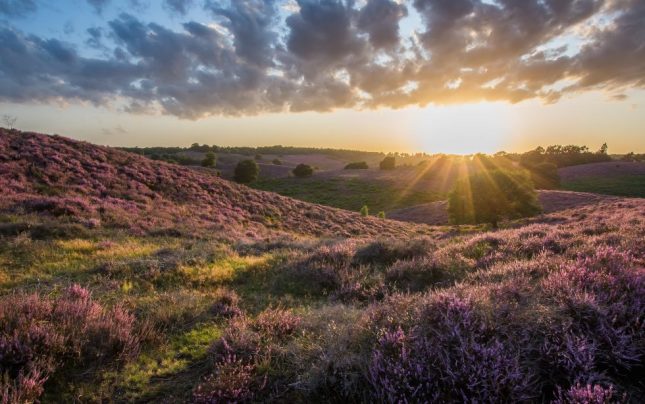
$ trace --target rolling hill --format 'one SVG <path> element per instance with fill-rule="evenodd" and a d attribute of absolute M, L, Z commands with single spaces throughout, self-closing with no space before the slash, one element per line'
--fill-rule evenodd
<path fill-rule="evenodd" d="M 273 193 L 258 191 L 225 180 L 209 172 L 151 160 L 134 154 L 60 137 L 0 129 L 0 185 L 4 193 L 0 206 L 4 213 L 31 213 L 50 216 L 64 216 L 73 221 L 125 228 L 141 232 L 164 229 L 185 234 L 208 231 L 236 237 L 242 234 L 268 234 L 282 231 L 306 235 L 329 236 L 371 235 L 384 234 L 398 235 L 429 230 L 397 222 L 362 217 L 358 214 L 283 197 Z"/>

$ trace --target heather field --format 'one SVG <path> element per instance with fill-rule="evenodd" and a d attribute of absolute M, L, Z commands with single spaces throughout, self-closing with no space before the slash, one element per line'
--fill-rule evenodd
<path fill-rule="evenodd" d="M 55 136 L 0 130 L 0 393 L 2 403 L 47 402 L 306 402 L 453 403 L 472 402 L 639 403 L 645 401 L 645 199 L 550 195 L 540 200 L 557 207 L 530 218 L 502 222 L 497 230 L 485 225 L 433 226 L 388 220 L 304 202 L 234 184 L 211 173 L 152 160 L 134 154 Z"/>

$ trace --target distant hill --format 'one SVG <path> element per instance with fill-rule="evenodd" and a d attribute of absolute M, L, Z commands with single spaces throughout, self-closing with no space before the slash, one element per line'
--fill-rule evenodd
<path fill-rule="evenodd" d="M 57 136 L 0 129 L 0 187 L 4 194 L 0 201 L 0 212 L 7 214 L 16 213 L 32 213 L 44 217 L 55 216 L 88 224 L 124 228 L 135 232 L 166 231 L 192 234 L 196 231 L 218 232 L 232 238 L 246 235 L 251 237 L 269 233 L 286 232 L 308 235 L 345 236 L 388 234 L 393 235 L 428 230 L 424 228 L 393 221 L 363 218 L 359 214 L 299 201 L 267 192 L 258 191 L 227 181 L 206 170 L 197 170 L 153 160 L 132 153 Z"/>

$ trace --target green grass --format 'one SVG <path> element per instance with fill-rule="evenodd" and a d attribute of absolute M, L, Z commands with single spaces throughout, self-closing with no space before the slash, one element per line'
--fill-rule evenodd
<path fill-rule="evenodd" d="M 604 177 L 589 177 L 563 183 L 562 188 L 566 190 L 581 192 L 588 192 L 609 195 L 628 197 L 645 197 L 645 175 L 632 175 L 628 176 Z"/>
<path fill-rule="evenodd" d="M 380 211 L 389 211 L 435 201 L 444 199 L 443 195 L 436 192 L 424 192 L 414 191 L 404 192 L 404 188 L 399 188 L 386 184 L 355 179 L 314 179 L 282 178 L 280 179 L 264 179 L 251 185 L 257 189 L 275 192 L 282 195 L 305 201 L 353 211 L 359 211 L 363 205 L 367 205 L 371 213 L 375 214 Z"/>

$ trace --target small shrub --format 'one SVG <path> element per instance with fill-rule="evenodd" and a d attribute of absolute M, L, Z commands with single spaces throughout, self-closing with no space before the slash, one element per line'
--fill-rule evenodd
<path fill-rule="evenodd" d="M 396 165 L 396 160 L 394 156 L 387 156 L 380 162 L 379 166 L 381 170 L 390 170 L 395 169 Z"/>
<path fill-rule="evenodd" d="M 212 168 L 216 166 L 216 156 L 213 152 L 210 152 L 206 153 L 205 157 L 202 161 L 201 164 L 203 167 Z"/>
<path fill-rule="evenodd" d="M 390 265 L 399 260 L 410 259 L 427 255 L 432 251 L 433 247 L 431 240 L 424 238 L 417 238 L 419 239 L 406 240 L 384 239 L 378 240 L 370 243 L 357 250 L 353 258 L 353 263 L 372 265 L 378 264 L 383 265 Z"/>
<path fill-rule="evenodd" d="M 211 308 L 211 312 L 216 316 L 224 317 L 225 318 L 229 318 L 241 315 L 242 313 L 238 305 L 239 303 L 239 298 L 237 294 L 233 291 L 226 289 L 218 289 L 217 293 L 215 297 L 215 301 Z"/>
<path fill-rule="evenodd" d="M 379 211 L 377 215 L 378 218 L 382 219 L 386 219 L 386 213 L 383 211 Z"/>
<path fill-rule="evenodd" d="M 294 334 L 300 324 L 301 320 L 299 317 L 286 310 L 276 309 L 267 309 L 258 315 L 258 316 L 252 324 L 252 328 L 261 334 L 266 337 L 273 338 L 279 340 L 283 340 Z"/>
<path fill-rule="evenodd" d="M 247 402 L 254 397 L 254 393 L 252 389 L 255 369 L 253 365 L 246 362 L 232 354 L 229 354 L 215 364 L 213 372 L 204 379 L 204 381 L 197 386 L 193 393 L 193 399 L 195 403 L 228 403 Z"/>
<path fill-rule="evenodd" d="M 366 169 L 370 168 L 369 167 L 367 163 L 363 161 L 361 162 L 355 162 L 349 163 L 343 168 L 346 170 Z"/>
<path fill-rule="evenodd" d="M 281 160 L 277 158 L 276 158 L 271 162 L 275 165 L 281 165 L 283 164 Z"/>
<path fill-rule="evenodd" d="M 439 284 L 445 286 L 453 280 L 455 274 L 449 271 L 436 264 L 432 258 L 423 257 L 409 260 L 404 260 L 398 261 L 388 268 L 385 274 L 385 282 L 390 285 L 401 291 L 418 292 L 422 291 L 431 286 Z"/>
<path fill-rule="evenodd" d="M 360 212 L 361 216 L 365 217 L 369 216 L 369 209 L 367 205 L 363 205 L 363 206 L 360 210 Z"/>
<path fill-rule="evenodd" d="M 234 173 L 234 180 L 239 183 L 250 183 L 258 179 L 259 171 L 259 167 L 257 163 L 253 160 L 244 160 L 239 162 L 236 167 Z"/>
<path fill-rule="evenodd" d="M 292 173 L 293 171 L 294 176 L 299 177 L 297 178 L 309 177 L 313 175 L 314 170 L 311 166 L 304 164 L 299 164 L 293 169 Z"/>

